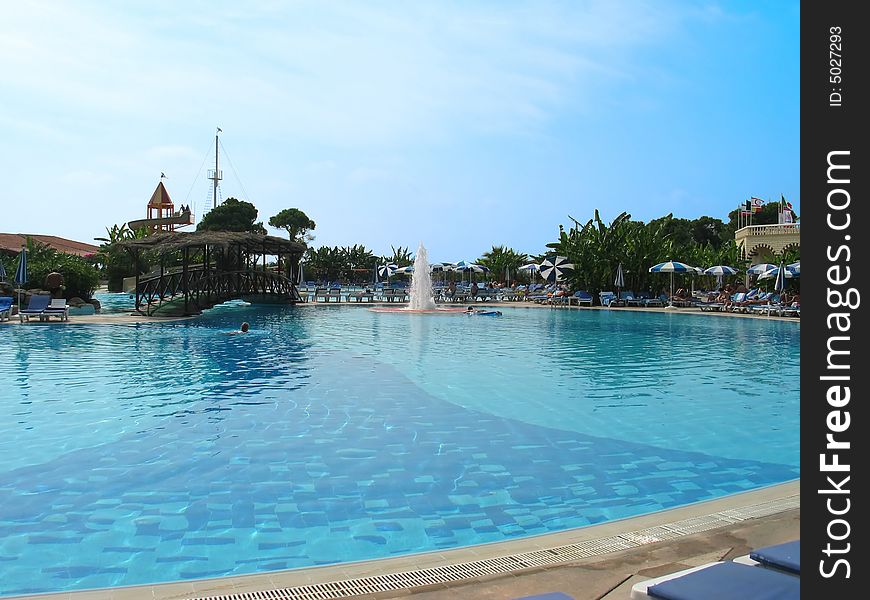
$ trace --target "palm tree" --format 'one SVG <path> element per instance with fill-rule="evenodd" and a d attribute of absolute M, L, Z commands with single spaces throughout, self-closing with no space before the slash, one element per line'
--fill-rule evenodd
<path fill-rule="evenodd" d="M 510 248 L 503 246 L 492 246 L 491 250 L 484 253 L 482 257 L 477 260 L 478 263 L 490 269 L 493 278 L 506 284 L 509 282 L 504 280 L 506 271 L 514 273 L 528 260 L 528 255 L 523 253 L 519 253 Z"/>

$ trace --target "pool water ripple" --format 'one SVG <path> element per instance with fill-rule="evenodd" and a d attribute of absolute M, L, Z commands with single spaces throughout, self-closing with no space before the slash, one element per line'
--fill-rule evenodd
<path fill-rule="evenodd" d="M 361 308 L 287 309 L 234 306 L 182 323 L 129 326 L 0 327 L 0 342 L 12 350 L 9 367 L 0 374 L 4 414 L 11 414 L 0 439 L 0 595 L 80 589 L 248 573 L 405 554 L 551 532 L 659 510 L 794 479 L 799 476 L 798 395 L 799 329 L 795 324 L 657 314 L 611 314 L 601 311 L 506 311 L 501 319 L 376 314 Z M 251 335 L 225 336 L 243 319 L 253 324 Z M 766 440 L 747 449 L 748 438 Z"/>

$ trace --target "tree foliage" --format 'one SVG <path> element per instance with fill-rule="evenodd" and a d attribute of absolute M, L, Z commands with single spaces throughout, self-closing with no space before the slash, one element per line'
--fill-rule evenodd
<path fill-rule="evenodd" d="M 78 297 L 84 299 L 90 299 L 98 286 L 99 280 L 99 271 L 90 261 L 83 257 L 60 252 L 49 246 L 27 237 L 27 272 L 28 280 L 22 287 L 26 289 L 42 289 L 47 275 L 53 272 L 59 272 L 63 277 L 64 281 L 63 290 L 63 297 L 67 298 Z"/>
<path fill-rule="evenodd" d="M 261 234 L 267 234 L 262 222 L 257 222 L 258 211 L 253 204 L 232 197 L 205 214 L 197 226 L 197 231 L 222 231 L 245 232 Z"/>
<path fill-rule="evenodd" d="M 268 224 L 272 227 L 286 230 L 288 232 L 290 239 L 305 243 L 314 239 L 314 236 L 308 232 L 315 229 L 316 225 L 304 212 L 296 208 L 289 208 L 281 211 L 270 218 Z"/>
<path fill-rule="evenodd" d="M 133 231 L 125 224 L 120 226 L 116 224 L 106 229 L 108 237 L 94 239 L 103 242 L 96 257 L 97 262 L 102 266 L 107 282 L 109 292 L 122 292 L 124 278 L 144 273 L 148 270 L 148 261 L 145 253 L 141 253 L 135 262 L 133 256 L 127 251 L 117 246 L 118 242 L 131 239 L 140 239 L 148 235 L 147 229 L 143 228 Z"/>
<path fill-rule="evenodd" d="M 490 269 L 492 279 L 506 284 L 506 274 L 509 270 L 512 279 L 516 276 L 517 270 L 527 262 L 528 258 L 527 254 L 517 252 L 511 248 L 507 248 L 504 246 L 492 246 L 491 250 L 486 252 L 476 262 Z"/>

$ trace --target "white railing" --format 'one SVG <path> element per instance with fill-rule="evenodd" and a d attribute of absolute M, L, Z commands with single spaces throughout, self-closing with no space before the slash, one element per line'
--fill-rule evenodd
<path fill-rule="evenodd" d="M 790 224 L 778 224 L 758 225 L 746 226 L 736 231 L 735 236 L 743 237 L 775 235 L 800 234 L 800 223 L 792 223 Z"/>

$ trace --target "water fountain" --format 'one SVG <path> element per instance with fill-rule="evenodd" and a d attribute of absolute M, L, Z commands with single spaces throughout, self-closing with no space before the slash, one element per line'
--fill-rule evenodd
<path fill-rule="evenodd" d="M 408 306 L 399 308 L 385 307 L 375 307 L 368 310 L 376 312 L 409 313 L 451 313 L 464 312 L 464 310 L 456 307 L 439 307 L 435 304 L 429 264 L 426 250 L 421 241 L 418 247 L 415 258 L 411 282 Z"/>
<path fill-rule="evenodd" d="M 430 270 L 426 249 L 421 242 L 418 247 L 414 263 L 414 269 L 412 275 L 408 309 L 417 311 L 424 310 L 435 310 L 436 306 L 434 301 Z"/>

